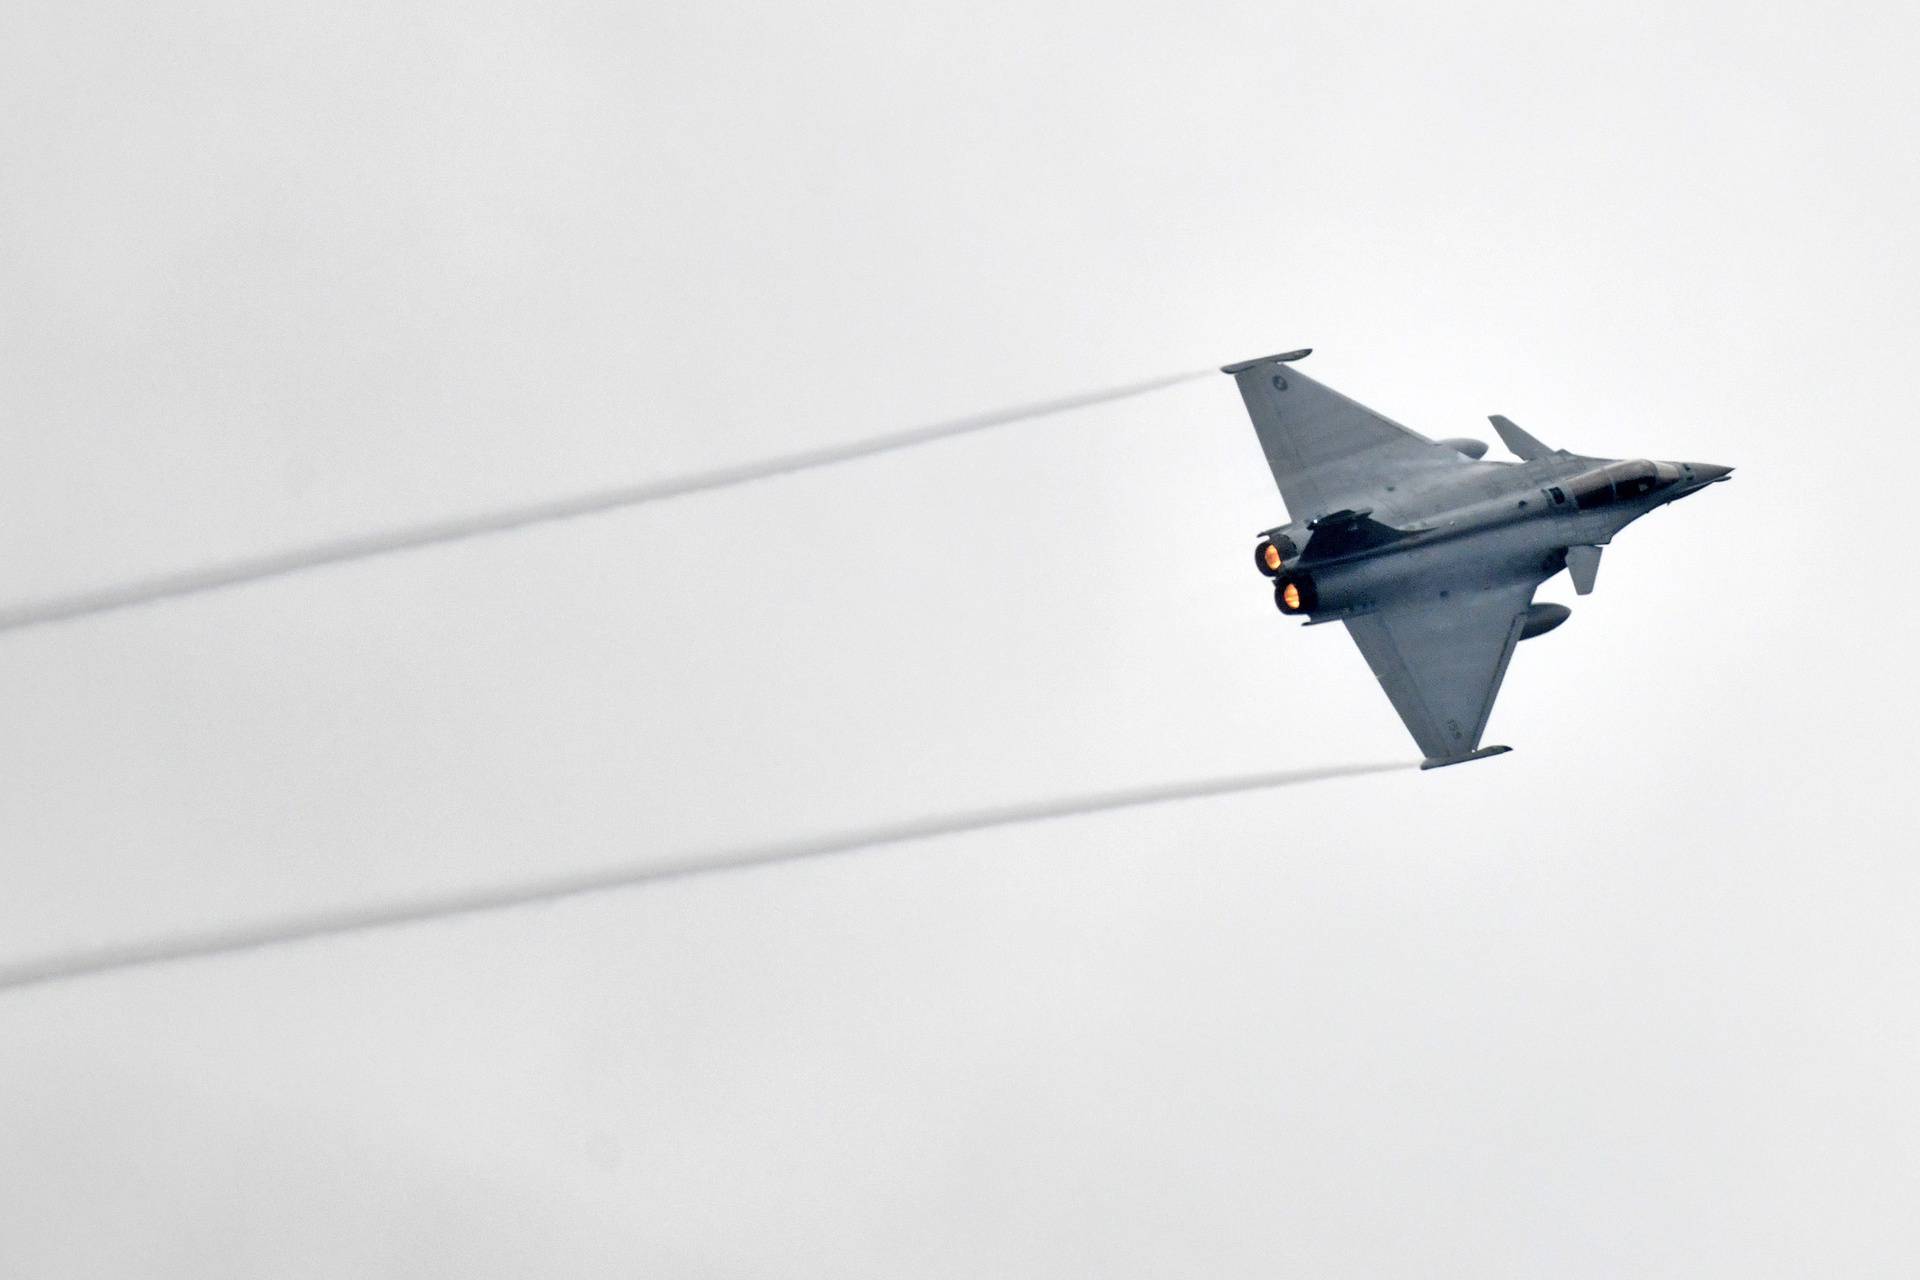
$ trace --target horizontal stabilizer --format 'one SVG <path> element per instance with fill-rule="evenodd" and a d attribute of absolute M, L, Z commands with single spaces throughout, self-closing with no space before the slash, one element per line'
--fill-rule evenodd
<path fill-rule="evenodd" d="M 1558 451 L 1551 449 L 1502 415 L 1490 415 L 1489 420 L 1507 448 L 1515 456 L 1526 461 L 1555 456 Z"/>

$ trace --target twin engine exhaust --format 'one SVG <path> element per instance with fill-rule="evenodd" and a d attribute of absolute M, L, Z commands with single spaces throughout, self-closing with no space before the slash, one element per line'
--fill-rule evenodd
<path fill-rule="evenodd" d="M 1255 548 L 1255 563 L 1261 573 L 1274 581 L 1275 603 L 1282 613 L 1292 615 L 1310 613 L 1318 603 L 1311 573 L 1297 567 L 1289 568 L 1286 563 L 1288 557 L 1298 554 L 1298 548 L 1283 535 L 1268 539 L 1262 539 Z"/>
<path fill-rule="evenodd" d="M 1255 547 L 1256 568 L 1273 582 L 1275 603 L 1280 612 L 1290 616 L 1312 614 L 1319 606 L 1319 596 L 1312 572 L 1297 565 L 1288 565 L 1288 559 L 1299 551 L 1290 540 L 1282 535 L 1263 539 Z M 1546 634 L 1564 623 L 1571 615 L 1571 610 L 1565 605 L 1542 602 L 1532 604 L 1525 613 L 1518 639 L 1525 640 Z"/>

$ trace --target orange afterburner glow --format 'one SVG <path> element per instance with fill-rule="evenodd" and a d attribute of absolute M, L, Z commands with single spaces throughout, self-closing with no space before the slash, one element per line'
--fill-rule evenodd
<path fill-rule="evenodd" d="M 1282 600 L 1287 609 L 1297 611 L 1301 606 L 1301 598 L 1298 586 L 1295 582 L 1287 582 L 1283 588 L 1282 593 Z"/>
<path fill-rule="evenodd" d="M 1281 567 L 1282 558 L 1277 548 L 1273 544 L 1269 543 L 1264 547 L 1263 554 L 1264 561 L 1268 569 L 1277 571 Z"/>

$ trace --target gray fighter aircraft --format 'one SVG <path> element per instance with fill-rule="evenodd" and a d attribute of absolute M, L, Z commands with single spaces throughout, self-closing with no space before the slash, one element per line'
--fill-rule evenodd
<path fill-rule="evenodd" d="M 1223 367 L 1236 380 L 1291 520 L 1262 534 L 1254 552 L 1258 570 L 1272 580 L 1278 609 L 1314 623 L 1342 620 L 1432 768 L 1506 752 L 1508 747 L 1479 745 L 1515 644 L 1551 630 L 1571 615 L 1566 606 L 1531 602 L 1537 585 L 1566 568 L 1581 596 L 1593 590 L 1602 548 L 1621 528 L 1658 507 L 1730 476 L 1732 468 L 1715 464 L 1591 458 L 1548 447 L 1500 415 L 1489 420 L 1519 464 L 1482 461 L 1488 446 L 1474 439 L 1429 440 L 1305 376 L 1292 365 L 1311 351 L 1300 350 Z"/>

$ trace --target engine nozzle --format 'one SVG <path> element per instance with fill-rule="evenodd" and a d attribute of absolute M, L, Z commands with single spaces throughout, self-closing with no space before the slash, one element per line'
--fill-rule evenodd
<path fill-rule="evenodd" d="M 1291 540 L 1283 535 L 1261 538 L 1254 551 L 1256 566 L 1262 574 L 1270 578 L 1276 577 L 1283 571 L 1287 558 L 1296 554 L 1297 549 Z"/>
<path fill-rule="evenodd" d="M 1317 597 L 1311 576 L 1302 572 L 1291 572 L 1275 578 L 1275 604 L 1283 614 L 1292 615 L 1310 613 L 1317 605 Z"/>

